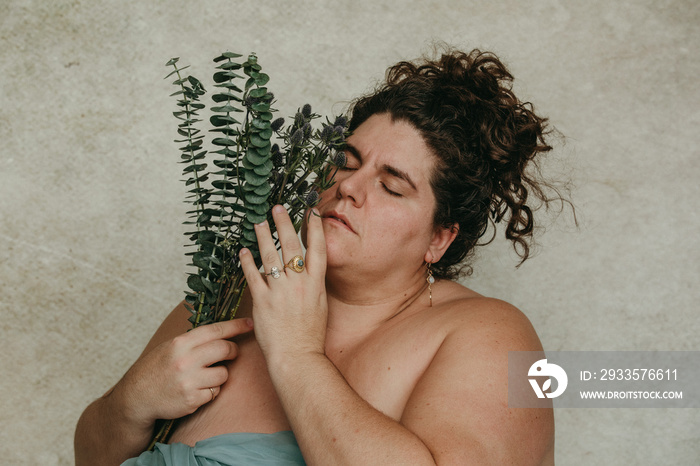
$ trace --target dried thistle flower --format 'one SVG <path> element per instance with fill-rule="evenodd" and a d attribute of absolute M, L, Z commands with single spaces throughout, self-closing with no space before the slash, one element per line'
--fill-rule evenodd
<path fill-rule="evenodd" d="M 302 107 L 302 111 L 301 112 L 304 117 L 308 119 L 309 118 L 311 118 L 312 110 L 312 109 L 311 105 L 307 103 Z"/>
<path fill-rule="evenodd" d="M 296 193 L 299 195 L 303 195 L 306 191 L 308 187 L 308 183 L 306 181 L 302 181 L 299 185 L 296 190 Z"/>
<path fill-rule="evenodd" d="M 324 125 L 320 135 L 320 139 L 325 143 L 329 143 L 334 133 L 334 127 L 329 125 Z"/>
<path fill-rule="evenodd" d="M 303 127 L 306 121 L 304 116 L 301 112 L 297 112 L 294 118 L 293 129 L 297 129 Z"/>
<path fill-rule="evenodd" d="M 294 132 L 290 138 L 290 145 L 294 147 L 295 146 L 300 146 L 304 139 L 304 132 L 303 128 L 299 128 L 294 131 Z"/>
<path fill-rule="evenodd" d="M 275 132 L 279 132 L 279 130 L 283 127 L 285 120 L 283 117 L 282 117 L 275 119 L 271 124 L 271 129 Z"/>
<path fill-rule="evenodd" d="M 339 126 L 344 128 L 347 127 L 348 121 L 346 116 L 342 115 L 341 115 L 337 117 L 336 118 L 333 124 L 334 128 Z"/>
<path fill-rule="evenodd" d="M 315 206 L 318 201 L 320 197 L 318 191 L 314 190 L 311 190 L 306 196 L 304 200 L 305 204 L 309 207 Z"/>
<path fill-rule="evenodd" d="M 340 168 L 344 168 L 346 164 L 347 161 L 346 156 L 344 151 L 337 151 L 334 156 L 333 159 L 333 164 Z"/>
<path fill-rule="evenodd" d="M 273 144 L 270 150 L 270 154 L 272 162 L 273 162 L 274 166 L 279 167 L 283 165 L 284 161 L 284 157 L 280 150 L 279 146 L 276 142 L 275 144 Z"/>

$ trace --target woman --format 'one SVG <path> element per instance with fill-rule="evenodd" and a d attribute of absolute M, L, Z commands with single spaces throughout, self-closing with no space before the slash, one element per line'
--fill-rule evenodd
<path fill-rule="evenodd" d="M 526 175 L 527 164 L 538 154 L 552 149 L 544 142 L 545 121 L 514 96 L 509 87 L 512 76 L 495 56 L 475 50 L 468 54 L 450 51 L 437 60 L 417 64 L 402 62 L 389 69 L 387 82 L 372 94 L 359 99 L 353 106 L 345 165 L 305 225 L 306 256 L 284 209 L 276 205 L 272 214 L 279 233 L 282 257 L 277 253 L 266 222 L 255 226 L 265 271 L 261 275 L 247 249 L 240 254 L 250 291 L 236 320 L 189 330 L 188 313 L 181 304 L 163 323 L 139 359 L 116 386 L 86 409 L 76 431 L 76 464 L 117 464 L 145 450 L 157 419 L 182 418 L 170 442 L 125 464 L 200 464 L 279 464 L 415 464 L 553 464 L 553 417 L 551 409 L 508 409 L 507 388 L 508 351 L 540 351 L 540 341 L 525 315 L 507 303 L 482 296 L 454 282 L 490 223 L 504 221 L 507 236 L 525 260 L 534 224 L 528 194 L 547 202 L 541 186 Z"/>

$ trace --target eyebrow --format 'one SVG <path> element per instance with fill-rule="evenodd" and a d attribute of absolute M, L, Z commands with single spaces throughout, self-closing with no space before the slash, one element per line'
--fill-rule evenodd
<path fill-rule="evenodd" d="M 417 191 L 416 185 L 411 178 L 408 173 L 393 166 L 387 164 L 381 165 L 381 170 L 387 173 L 392 176 L 400 179 L 404 181 L 410 185 L 412 189 Z M 362 156 L 358 149 L 350 144 L 346 142 L 345 149 L 349 152 L 361 162 L 363 161 Z"/>

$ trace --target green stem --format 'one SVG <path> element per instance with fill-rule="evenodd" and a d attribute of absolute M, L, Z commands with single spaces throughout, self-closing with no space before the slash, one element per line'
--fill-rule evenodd
<path fill-rule="evenodd" d="M 181 89 L 183 92 L 183 100 L 185 104 L 185 115 L 187 120 L 190 120 L 190 115 L 195 113 L 190 111 L 190 100 L 187 96 L 185 87 L 182 80 L 182 77 L 176 63 L 172 64 L 175 69 Z M 193 143 L 192 124 L 188 121 L 184 124 L 187 132 L 187 142 L 189 147 L 189 154 L 192 166 L 196 167 L 195 151 L 192 147 Z M 195 321 L 193 327 L 199 326 L 204 300 L 204 294 L 200 292 L 199 297 L 199 303 L 197 307 Z M 203 211 L 201 203 L 198 201 L 202 198 L 197 198 L 195 204 L 197 219 L 195 223 L 196 230 L 199 235 L 201 228 L 198 220 Z M 196 197 L 201 191 L 201 186 L 199 180 L 198 170 L 195 168 L 192 170 L 195 181 Z M 201 245 L 197 250 L 202 251 Z"/>

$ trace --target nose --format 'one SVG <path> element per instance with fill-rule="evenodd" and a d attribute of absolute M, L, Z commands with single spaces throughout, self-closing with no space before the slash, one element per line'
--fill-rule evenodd
<path fill-rule="evenodd" d="M 360 169 L 359 169 L 343 173 L 337 180 L 337 188 L 336 195 L 337 199 L 348 199 L 355 207 L 359 207 L 363 205 L 366 197 L 366 191 L 362 173 Z"/>

